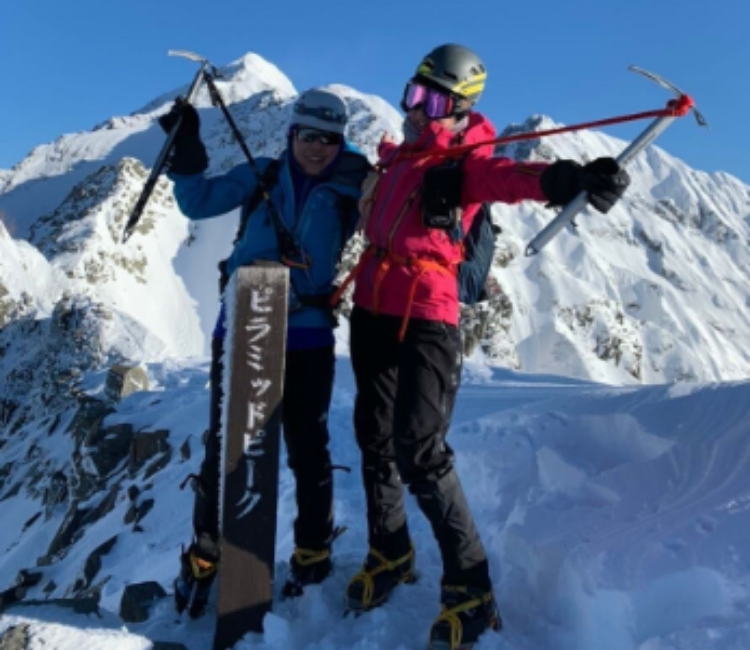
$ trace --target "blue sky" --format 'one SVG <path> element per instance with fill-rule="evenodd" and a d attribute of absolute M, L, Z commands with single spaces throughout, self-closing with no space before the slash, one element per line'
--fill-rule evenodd
<path fill-rule="evenodd" d="M 190 81 L 194 69 L 185 61 L 166 56 L 167 49 L 192 49 L 221 66 L 252 50 L 277 65 L 299 89 L 326 83 L 344 83 L 397 104 L 406 81 L 425 52 L 443 42 L 457 42 L 476 49 L 488 67 L 488 85 L 479 107 L 500 128 L 539 112 L 567 124 L 662 107 L 669 97 L 663 89 L 625 70 L 630 63 L 658 72 L 691 94 L 711 124 L 711 130 L 698 129 L 692 118 L 677 121 L 657 143 L 695 168 L 709 171 L 724 170 L 750 182 L 749 128 L 750 104 L 750 3 L 746 0 L 717 0 L 711 4 L 694 0 L 536 0 L 532 2 L 496 0 L 453 1 L 431 0 L 360 2 L 341 0 L 215 0 L 211 2 L 192 0 L 2 0 L 0 7 L 0 168 L 10 168 L 36 146 L 65 133 L 86 130 L 113 115 L 128 114 L 159 94 Z M 634 137 L 647 123 L 607 128 L 608 133 L 626 139 Z"/>

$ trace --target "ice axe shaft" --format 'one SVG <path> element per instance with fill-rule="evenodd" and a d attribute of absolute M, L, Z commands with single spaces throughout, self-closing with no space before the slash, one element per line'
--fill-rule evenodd
<path fill-rule="evenodd" d="M 541 230 L 527 246 L 525 256 L 531 256 L 537 253 L 545 246 L 588 205 L 588 194 L 582 190 L 554 219 Z M 657 118 L 615 159 L 621 167 L 625 167 L 636 155 L 652 142 L 677 118 L 672 116 Z"/>
<path fill-rule="evenodd" d="M 179 116 L 167 137 L 140 195 L 137 200 L 124 228 L 122 238 L 122 243 L 126 243 L 134 231 L 140 219 L 148 201 L 156 185 L 170 153 L 174 145 L 175 138 L 180 128 L 183 116 Z M 210 64 L 207 60 L 194 53 L 180 50 L 171 50 L 167 53 L 172 56 L 179 56 L 202 63 L 192 82 L 185 100 L 188 103 L 192 103 L 197 95 L 204 72 Z"/>
<path fill-rule="evenodd" d="M 695 109 L 693 99 L 659 76 L 631 65 L 630 69 L 641 74 L 676 93 L 678 99 L 668 102 L 668 108 L 675 109 L 673 114 L 661 116 L 655 120 L 632 142 L 617 156 L 616 160 L 621 167 L 626 167 L 634 157 L 655 140 L 676 119 L 683 116 L 689 111 L 693 111 L 700 126 L 709 126 L 701 114 Z M 588 197 L 586 192 L 582 191 L 544 228 L 537 234 L 527 246 L 525 256 L 532 256 L 539 252 L 546 245 L 588 205 Z"/>

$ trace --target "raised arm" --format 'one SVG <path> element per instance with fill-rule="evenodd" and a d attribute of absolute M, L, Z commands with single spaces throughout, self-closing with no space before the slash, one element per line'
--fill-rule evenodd
<path fill-rule="evenodd" d="M 203 174 L 185 175 L 170 173 L 169 177 L 174 183 L 174 194 L 179 207 L 183 214 L 191 220 L 201 220 L 225 214 L 242 205 L 250 196 L 256 187 L 257 181 L 248 163 L 234 168 L 224 175 L 207 179 Z"/>
<path fill-rule="evenodd" d="M 200 118 L 197 111 L 189 102 L 177 100 L 169 112 L 158 118 L 159 125 L 168 134 L 179 121 L 180 126 L 175 138 L 172 153 L 167 163 L 169 170 L 168 176 L 174 183 L 174 194 L 181 211 L 191 220 L 205 219 L 224 214 L 238 207 L 250 196 L 256 185 L 256 180 L 248 164 L 240 165 L 220 177 L 206 178 L 203 173 L 208 167 L 209 161 L 206 148 L 200 137 Z"/>

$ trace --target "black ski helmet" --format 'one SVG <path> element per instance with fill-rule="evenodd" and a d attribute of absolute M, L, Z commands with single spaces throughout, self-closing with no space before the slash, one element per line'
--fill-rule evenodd
<path fill-rule="evenodd" d="M 456 44 L 445 44 L 434 49 L 423 58 L 416 71 L 415 79 L 428 81 L 455 94 L 468 100 L 471 104 L 475 104 L 479 99 L 484 88 L 486 79 L 486 70 L 481 60 L 474 52 L 467 48 Z"/>

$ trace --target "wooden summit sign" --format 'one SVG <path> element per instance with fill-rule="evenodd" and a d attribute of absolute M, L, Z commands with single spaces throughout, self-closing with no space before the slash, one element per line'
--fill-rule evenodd
<path fill-rule="evenodd" d="M 283 393 L 288 292 L 289 288 L 288 269 L 281 264 L 268 264 L 238 268 L 227 288 L 225 298 L 228 328 L 224 361 L 224 385 L 221 499 L 220 503 L 221 541 L 221 560 L 218 577 L 217 619 L 213 650 L 225 650 L 234 646 L 247 632 L 261 632 L 263 618 L 271 609 L 273 600 L 281 417 Z"/>

